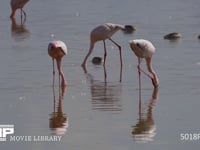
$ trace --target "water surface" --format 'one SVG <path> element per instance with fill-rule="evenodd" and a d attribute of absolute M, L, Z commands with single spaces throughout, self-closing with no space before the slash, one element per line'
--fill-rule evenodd
<path fill-rule="evenodd" d="M 21 24 L 19 11 L 15 20 L 9 20 L 10 10 L 9 1 L 3 0 L 0 6 L 0 69 L 0 93 L 1 97 L 0 114 L 0 124 L 15 124 L 15 135 L 47 135 L 62 134 L 62 142 L 2 142 L 0 146 L 4 149 L 67 149 L 74 150 L 83 149 L 94 150 L 107 149 L 114 150 L 147 149 L 169 149 L 186 150 L 192 146 L 195 150 L 199 145 L 199 140 L 193 141 L 180 141 L 180 133 L 199 133 L 200 77 L 200 65 L 199 52 L 200 43 L 197 37 L 199 33 L 200 16 L 199 9 L 200 4 L 199 0 L 188 1 L 184 0 L 172 0 L 164 1 L 154 0 L 150 1 L 144 0 L 128 0 L 124 1 L 108 0 L 95 1 L 91 0 L 82 1 L 78 0 L 56 0 L 30 1 L 24 9 L 27 13 L 27 19 L 25 24 Z M 122 82 L 118 82 L 120 78 L 119 56 L 118 49 L 110 42 L 106 40 L 108 52 L 106 66 L 106 70 L 101 66 L 95 66 L 90 62 L 94 56 L 103 56 L 103 42 L 97 43 L 93 52 L 88 61 L 87 75 L 80 66 L 89 48 L 89 33 L 96 26 L 107 22 L 134 25 L 137 31 L 132 34 L 125 34 L 119 31 L 112 37 L 123 47 L 123 63 Z M 142 85 L 141 96 L 138 86 L 137 59 L 129 47 L 128 41 L 137 38 L 144 38 L 152 41 L 156 48 L 156 52 L 153 58 L 153 65 L 159 76 L 160 84 L 158 91 L 154 91 L 149 79 L 142 75 Z M 68 48 L 68 54 L 63 60 L 63 69 L 68 85 L 64 91 L 58 87 L 58 76 L 56 76 L 56 86 L 52 90 L 52 63 L 50 58 L 47 54 L 47 44 L 54 39 L 64 40 Z M 184 37 L 178 41 L 172 42 L 164 40 L 163 36 L 171 32 L 180 32 Z M 107 75 L 106 83 L 104 77 L 105 70 Z M 54 124 L 55 119 L 61 124 Z M 141 66 L 145 68 L 145 64 Z"/>

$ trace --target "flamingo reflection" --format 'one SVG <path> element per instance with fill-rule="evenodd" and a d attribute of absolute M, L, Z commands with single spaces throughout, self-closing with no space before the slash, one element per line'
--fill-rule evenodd
<path fill-rule="evenodd" d="M 146 104 L 142 104 L 141 95 L 141 90 L 139 90 L 139 109 L 138 116 L 139 114 L 138 121 L 133 127 L 132 133 L 133 137 L 136 142 L 146 142 L 153 141 L 156 134 L 156 125 L 153 116 L 153 108 L 154 108 L 158 98 L 158 88 L 154 88 L 152 95 L 152 96 L 148 102 L 146 106 Z"/>
<path fill-rule="evenodd" d="M 21 11 L 21 21 L 22 19 L 24 14 L 24 20 L 26 20 L 26 13 L 23 9 L 23 7 L 27 4 L 29 0 L 11 0 L 10 3 L 11 9 L 11 13 L 10 18 L 15 18 L 15 16 L 17 9 L 20 9 Z"/>
<path fill-rule="evenodd" d="M 106 78 L 104 78 L 104 81 L 99 81 L 94 79 L 94 78 L 91 74 L 87 73 L 87 78 L 90 84 L 91 95 L 92 101 L 92 105 L 94 110 L 106 111 L 110 111 L 115 112 L 120 111 L 122 110 L 121 105 L 121 85 L 120 83 L 116 83 L 106 82 Z M 104 68 L 104 73 L 106 76 L 106 71 Z"/>
<path fill-rule="evenodd" d="M 22 41 L 30 37 L 30 33 L 29 31 L 26 27 L 24 23 L 17 23 L 15 18 L 11 18 L 11 34 L 13 38 L 17 41 Z"/>
<path fill-rule="evenodd" d="M 49 126 L 51 130 L 52 130 L 54 134 L 59 135 L 65 134 L 68 128 L 68 118 L 66 114 L 64 112 L 63 114 L 62 108 L 62 104 L 64 97 L 64 96 L 66 92 L 66 86 L 61 87 L 60 85 L 59 88 L 59 97 L 57 102 L 56 97 L 56 95 L 55 90 L 53 85 L 53 111 L 50 115 L 49 122 Z"/>
<path fill-rule="evenodd" d="M 107 67 L 103 66 L 104 74 L 104 82 L 107 82 L 107 73 L 106 68 Z M 84 73 L 87 75 L 88 73 L 87 68 L 83 68 Z M 122 70 L 120 70 L 120 83 L 122 79 Z"/>

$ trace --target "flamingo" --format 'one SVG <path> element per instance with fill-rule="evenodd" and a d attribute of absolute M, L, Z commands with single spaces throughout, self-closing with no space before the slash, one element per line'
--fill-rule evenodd
<path fill-rule="evenodd" d="M 66 86 L 66 82 L 63 71 L 62 70 L 61 65 L 62 57 L 67 54 L 67 48 L 64 42 L 59 40 L 56 41 L 51 41 L 48 46 L 48 53 L 51 58 L 52 58 L 53 64 L 53 85 L 54 83 L 55 70 L 54 67 L 54 59 L 55 59 L 57 63 L 57 67 L 59 74 L 59 80 L 61 75 L 61 85 L 62 87 Z M 60 84 L 60 81 L 59 82 Z"/>
<path fill-rule="evenodd" d="M 138 67 L 137 65 L 139 76 L 139 83 L 140 81 L 140 72 L 142 72 L 149 77 L 152 81 L 152 83 L 155 88 L 158 87 L 159 83 L 159 80 L 157 75 L 152 66 L 152 57 L 155 52 L 155 48 L 151 42 L 147 40 L 141 39 L 136 39 L 134 40 L 130 40 L 129 43 L 132 50 L 138 58 Z M 142 59 L 143 58 L 145 58 L 146 62 L 147 68 L 151 75 L 150 75 L 141 69 L 140 66 Z M 139 85 L 140 87 L 140 82 Z"/>
<path fill-rule="evenodd" d="M 105 67 L 106 57 L 107 56 L 106 45 L 105 40 L 108 39 L 118 47 L 120 55 L 120 63 L 122 68 L 122 62 L 121 47 L 118 43 L 111 39 L 112 35 L 118 31 L 121 30 L 125 29 L 125 25 L 122 25 L 110 23 L 107 23 L 99 26 L 98 26 L 91 31 L 90 36 L 90 47 L 88 52 L 82 64 L 82 66 L 84 69 L 85 71 L 86 66 L 86 62 L 91 53 L 92 53 L 95 43 L 99 41 L 103 41 L 104 47 L 104 60 L 103 64 Z"/>
<path fill-rule="evenodd" d="M 24 15 L 26 19 L 26 14 L 24 10 L 23 9 L 23 8 L 25 5 L 29 0 L 11 0 L 10 3 L 12 12 L 11 13 L 10 18 L 14 18 L 15 14 L 17 9 L 21 9 L 21 19 L 22 17 L 22 12 Z"/>

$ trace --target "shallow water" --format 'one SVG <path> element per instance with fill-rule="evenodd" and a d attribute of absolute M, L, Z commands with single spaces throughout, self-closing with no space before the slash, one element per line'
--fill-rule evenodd
<path fill-rule="evenodd" d="M 68 149 L 73 150 L 84 149 L 93 149 L 97 150 L 104 149 L 115 150 L 128 149 L 178 149 L 185 150 L 191 147 L 195 148 L 199 147 L 199 140 L 193 140 L 181 141 L 180 133 L 199 133 L 200 82 L 200 50 L 199 52 L 200 42 L 197 38 L 199 30 L 199 8 L 200 4 L 199 0 L 188 1 L 184 0 L 173 0 L 163 1 L 155 0 L 149 1 L 143 0 L 139 1 L 129 0 L 117 2 L 113 0 L 105 0 L 97 1 L 87 0 L 83 1 L 77 0 L 56 0 L 30 1 L 25 8 L 27 19 L 25 25 L 20 25 L 20 15 L 19 11 L 15 20 L 11 21 L 9 17 L 10 13 L 9 1 L 3 0 L 0 6 L 0 69 L 0 93 L 1 97 L 0 114 L 0 124 L 15 124 L 15 135 L 33 136 L 62 134 L 62 140 L 58 142 L 1 142 L 2 149 Z M 88 61 L 88 71 L 86 75 L 80 66 L 89 48 L 89 33 L 96 26 L 106 22 L 134 25 L 137 31 L 132 34 L 125 34 L 119 31 L 112 37 L 123 47 L 123 63 L 122 82 L 119 82 L 120 78 L 119 56 L 117 48 L 107 40 L 108 55 L 106 65 L 106 70 L 101 66 L 92 65 L 91 61 L 94 56 L 103 56 L 103 42 L 97 43 L 93 52 Z M 137 38 L 144 38 L 152 41 L 156 48 L 156 52 L 153 58 L 153 65 L 159 76 L 160 84 L 158 91 L 154 91 L 150 80 L 142 74 L 142 87 L 141 94 L 138 87 L 137 59 L 129 47 L 128 41 Z M 54 39 L 64 40 L 68 48 L 68 53 L 62 64 L 68 87 L 64 90 L 59 88 L 57 75 L 55 89 L 52 88 L 52 63 L 47 53 L 48 42 Z M 171 42 L 163 39 L 164 35 L 172 32 L 180 32 L 183 36 L 179 41 Z M 104 71 L 107 75 L 106 83 L 104 77 Z M 55 119 L 60 124 L 55 124 Z M 64 125 L 61 130 L 60 125 Z"/>

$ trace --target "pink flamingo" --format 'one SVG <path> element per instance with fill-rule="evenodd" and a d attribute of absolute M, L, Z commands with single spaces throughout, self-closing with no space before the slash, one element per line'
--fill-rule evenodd
<path fill-rule="evenodd" d="M 48 53 L 51 58 L 52 56 L 53 66 L 53 86 L 54 84 L 54 78 L 55 74 L 54 63 L 54 59 L 55 59 L 57 63 L 57 67 L 59 74 L 59 80 L 61 75 L 61 86 L 64 86 L 62 87 L 66 86 L 66 82 L 63 71 L 62 70 L 61 65 L 62 57 L 67 54 L 67 48 L 64 42 L 57 40 L 59 41 L 53 41 L 49 43 L 48 48 Z M 60 79 L 59 82 L 60 84 Z"/>
<path fill-rule="evenodd" d="M 152 81 L 152 83 L 154 87 L 158 87 L 159 83 L 159 80 L 157 75 L 152 66 L 152 57 L 155 52 L 155 48 L 151 42 L 147 40 L 141 39 L 135 39 L 137 40 L 133 40 L 129 41 L 130 46 L 132 50 L 138 58 L 138 67 L 137 65 L 139 76 L 139 86 L 141 86 L 140 83 L 140 72 L 142 72 L 149 77 Z M 148 71 L 152 74 L 152 76 L 147 73 L 140 68 L 140 63 L 141 65 L 142 58 L 145 58 Z"/>
<path fill-rule="evenodd" d="M 22 12 L 24 15 L 26 19 L 26 14 L 24 10 L 23 9 L 23 8 L 25 5 L 29 0 L 11 0 L 10 3 L 12 12 L 11 13 L 10 18 L 14 18 L 15 14 L 17 9 L 21 9 L 21 19 L 22 17 Z"/>
<path fill-rule="evenodd" d="M 108 39 L 116 45 L 119 49 L 120 57 L 120 63 L 122 68 L 122 59 L 121 50 L 121 46 L 113 40 L 111 38 L 113 34 L 120 30 L 126 29 L 124 25 L 115 24 L 111 23 L 107 23 L 103 25 L 101 25 L 95 28 L 91 31 L 90 38 L 90 47 L 88 52 L 82 64 L 82 66 L 84 69 L 85 71 L 86 66 L 86 62 L 91 53 L 92 53 L 95 43 L 99 41 L 103 41 L 104 47 L 104 60 L 103 64 L 105 67 L 106 58 L 107 54 L 105 40 Z"/>

